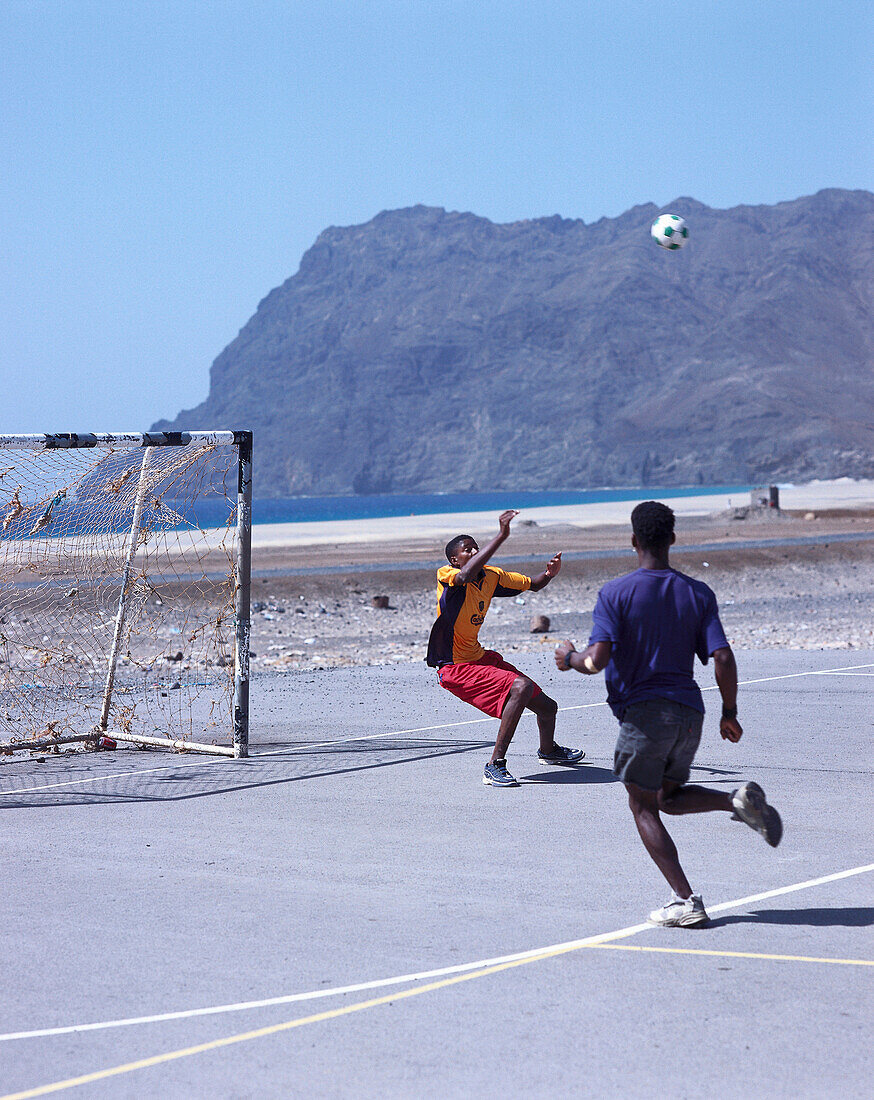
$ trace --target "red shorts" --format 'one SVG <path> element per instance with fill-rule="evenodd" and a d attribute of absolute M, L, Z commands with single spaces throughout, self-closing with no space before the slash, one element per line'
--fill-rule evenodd
<path fill-rule="evenodd" d="M 507 662 L 495 651 L 486 651 L 478 661 L 444 665 L 437 673 L 440 684 L 454 695 L 492 717 L 500 718 L 512 685 L 517 678 L 524 674 Z M 536 698 L 542 691 L 536 683 L 531 699 Z"/>

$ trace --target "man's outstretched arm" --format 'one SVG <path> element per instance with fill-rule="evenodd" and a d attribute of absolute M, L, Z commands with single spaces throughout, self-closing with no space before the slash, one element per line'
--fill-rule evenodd
<path fill-rule="evenodd" d="M 535 592 L 542 589 L 557 575 L 561 568 L 561 550 L 553 556 L 547 564 L 543 572 L 531 579 L 530 590 Z"/>
<path fill-rule="evenodd" d="M 574 670 L 584 674 L 593 675 L 602 671 L 609 663 L 612 651 L 612 644 L 608 641 L 600 641 L 588 646 L 584 651 L 577 651 L 573 644 L 569 639 L 558 644 L 555 649 L 555 660 L 557 667 L 560 671 Z"/>
<path fill-rule="evenodd" d="M 478 576 L 481 570 L 491 558 L 496 551 L 508 537 L 510 532 L 510 524 L 513 518 L 519 514 L 517 510 L 510 509 L 503 512 L 499 517 L 499 532 L 462 567 L 455 579 L 456 584 L 466 584 Z"/>
<path fill-rule="evenodd" d="M 723 738 L 735 743 L 739 741 L 744 731 L 737 720 L 737 668 L 734 654 L 730 647 L 722 647 L 712 653 L 715 677 L 722 699 L 722 714 L 720 722 L 720 733 Z"/>

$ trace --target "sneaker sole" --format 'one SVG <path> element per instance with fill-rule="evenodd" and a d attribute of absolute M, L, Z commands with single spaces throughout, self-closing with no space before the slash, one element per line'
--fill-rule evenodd
<path fill-rule="evenodd" d="M 782 837 L 783 830 L 780 815 L 774 807 L 768 804 L 764 791 L 758 784 L 750 782 L 745 788 L 745 800 L 738 805 L 733 800 L 734 811 L 741 820 L 761 835 L 770 846 L 777 847 Z"/>
<path fill-rule="evenodd" d="M 647 917 L 647 922 L 652 925 L 658 927 L 695 927 L 705 925 L 709 923 L 709 916 L 705 913 L 695 912 L 697 913 L 686 914 L 675 919 L 670 919 L 666 921 L 661 921 L 655 920 L 651 917 Z"/>
<path fill-rule="evenodd" d="M 573 766 L 581 762 L 585 757 L 584 751 L 581 755 L 573 760 L 551 760 L 538 757 L 538 764 L 545 766 Z"/>
<path fill-rule="evenodd" d="M 482 779 L 483 784 L 499 788 L 506 788 L 519 787 L 520 785 L 518 781 L 507 783 L 501 782 L 497 782 L 484 776 Z"/>
<path fill-rule="evenodd" d="M 779 844 L 782 838 L 783 828 L 780 816 L 776 809 L 772 806 L 768 805 L 765 811 L 764 830 L 762 834 L 767 843 L 772 847 L 776 848 Z"/>

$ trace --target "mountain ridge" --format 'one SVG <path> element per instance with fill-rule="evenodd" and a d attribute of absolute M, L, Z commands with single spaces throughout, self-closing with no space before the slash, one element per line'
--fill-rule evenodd
<path fill-rule="evenodd" d="M 517 488 L 580 488 L 602 484 L 677 485 L 874 475 L 874 194 L 829 189 L 790 202 L 716 210 L 685 196 L 661 208 L 649 203 L 589 224 L 555 216 L 498 224 L 473 214 L 422 206 L 382 212 L 363 225 L 326 228 L 302 258 L 297 272 L 263 298 L 253 316 L 212 365 L 209 397 L 199 406 L 153 426 L 155 431 L 214 425 L 254 429 L 258 494 L 264 496 Z M 649 224 L 663 208 L 685 216 L 691 228 L 689 246 L 676 254 L 659 248 L 649 239 Z"/>

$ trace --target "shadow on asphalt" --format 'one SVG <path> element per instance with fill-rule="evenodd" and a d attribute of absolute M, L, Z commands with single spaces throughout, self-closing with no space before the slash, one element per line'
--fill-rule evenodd
<path fill-rule="evenodd" d="M 866 927 L 874 925 L 874 907 L 856 907 L 854 908 L 812 908 L 787 910 L 783 909 L 755 911 L 747 914 L 712 919 L 709 924 L 710 928 L 734 924 L 749 923 L 788 925 L 803 925 L 819 927 Z"/>
<path fill-rule="evenodd" d="M 576 784 L 609 783 L 618 782 L 612 771 L 608 769 L 583 764 L 578 766 L 568 767 L 557 767 L 548 771 L 544 770 L 525 776 L 518 776 L 519 782 L 556 784 Z"/>
<path fill-rule="evenodd" d="M 701 765 L 693 764 L 691 768 L 691 772 L 701 772 L 714 777 L 720 776 L 735 777 L 741 774 L 737 769 L 722 769 Z"/>
<path fill-rule="evenodd" d="M 581 765 L 572 767 L 555 767 L 554 769 L 517 777 L 520 781 L 534 783 L 571 784 L 604 783 L 619 782 L 612 770 L 588 764 L 584 761 Z M 692 770 L 704 773 L 711 776 L 737 776 L 739 772 L 711 768 L 704 766 L 693 766 Z"/>
<path fill-rule="evenodd" d="M 0 810 L 35 807 L 88 806 L 118 803 L 155 803 L 181 801 L 340 775 L 419 763 L 447 756 L 492 749 L 492 741 L 453 741 L 393 743 L 389 746 L 370 743 L 326 747 L 315 745 L 312 749 L 300 751 L 300 742 L 290 745 L 288 757 L 275 752 L 242 760 L 227 761 L 224 769 L 218 761 L 213 768 L 201 770 L 173 770 L 172 764 L 159 774 L 137 774 L 136 768 L 123 776 L 108 776 L 105 781 L 111 790 L 66 791 L 46 790 L 0 792 Z M 336 758 L 328 767 L 330 757 L 344 759 L 369 757 L 378 759 L 342 766 Z M 231 770 L 236 781 L 228 781 L 227 772 Z M 240 771 L 248 776 L 247 781 L 239 781 Z"/>

